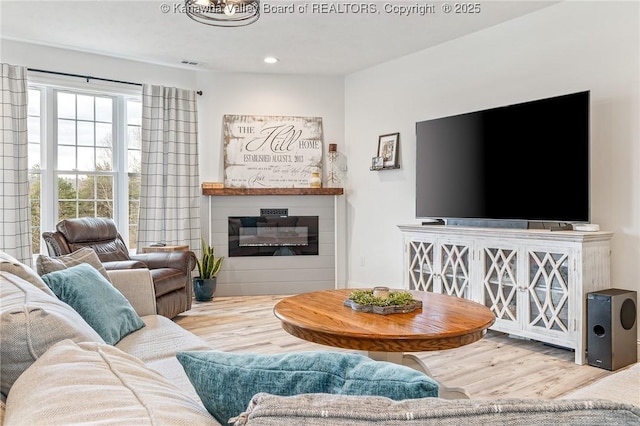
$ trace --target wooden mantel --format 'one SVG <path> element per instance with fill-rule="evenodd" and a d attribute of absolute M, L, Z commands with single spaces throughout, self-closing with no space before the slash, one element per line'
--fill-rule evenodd
<path fill-rule="evenodd" d="M 202 195 L 207 196 L 237 196 L 260 195 L 339 195 L 343 195 L 344 191 L 343 188 L 202 188 Z"/>

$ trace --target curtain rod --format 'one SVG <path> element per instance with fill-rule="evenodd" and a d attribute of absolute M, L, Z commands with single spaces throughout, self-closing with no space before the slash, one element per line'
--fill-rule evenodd
<path fill-rule="evenodd" d="M 123 84 L 133 85 L 138 86 L 142 86 L 142 83 L 138 83 L 119 80 L 109 79 L 91 76 L 78 74 L 61 72 L 30 68 L 27 68 L 28 71 L 35 72 L 44 73 L 63 76 L 71 77 L 82 78 L 89 82 L 89 80 L 96 80 L 114 83 Z M 196 91 L 197 95 L 201 95 L 204 93 L 201 91 Z"/>

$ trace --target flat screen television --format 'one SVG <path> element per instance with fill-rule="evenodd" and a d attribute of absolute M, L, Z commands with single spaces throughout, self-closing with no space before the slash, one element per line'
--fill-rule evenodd
<path fill-rule="evenodd" d="M 589 149 L 589 92 L 587 91 L 473 112 L 416 122 L 416 218 L 421 219 L 473 219 L 510 221 L 580 223 L 589 221 L 590 213 Z"/>

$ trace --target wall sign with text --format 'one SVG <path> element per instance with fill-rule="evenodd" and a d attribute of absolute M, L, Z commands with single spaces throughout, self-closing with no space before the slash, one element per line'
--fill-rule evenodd
<path fill-rule="evenodd" d="M 309 179 L 312 172 L 318 171 L 322 177 L 323 133 L 322 118 L 316 117 L 225 115 L 223 119 L 225 187 L 250 188 L 276 188 L 309 187 Z"/>

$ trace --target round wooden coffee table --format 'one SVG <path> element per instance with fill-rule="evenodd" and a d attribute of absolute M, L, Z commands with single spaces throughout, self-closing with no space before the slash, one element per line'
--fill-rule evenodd
<path fill-rule="evenodd" d="M 461 298 L 436 293 L 413 291 L 414 299 L 422 301 L 424 307 L 410 313 L 384 315 L 359 312 L 343 305 L 344 301 L 353 289 L 340 289 L 305 293 L 285 298 L 275 305 L 274 314 L 281 320 L 283 329 L 289 333 L 304 340 L 329 346 L 366 351 L 372 359 L 394 362 L 411 367 L 431 375 L 428 369 L 420 359 L 404 352 L 415 352 L 451 349 L 472 343 L 482 338 L 496 319 L 490 309 L 478 303 Z M 447 388 L 441 385 L 441 397 L 469 397 L 465 390 Z"/>

